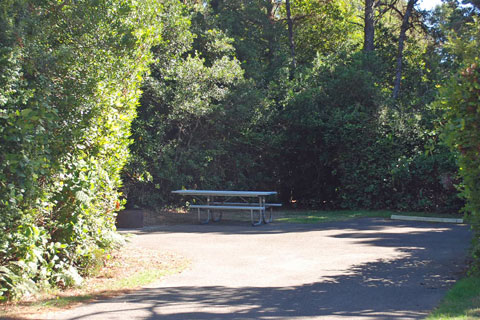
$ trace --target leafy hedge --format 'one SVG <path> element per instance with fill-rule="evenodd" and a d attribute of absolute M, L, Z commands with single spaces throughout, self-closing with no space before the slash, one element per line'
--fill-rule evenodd
<path fill-rule="evenodd" d="M 250 153 L 252 140 L 247 134 L 251 119 L 255 114 L 252 110 L 252 104 L 258 101 L 249 81 L 245 81 L 240 63 L 236 58 L 231 39 L 222 32 L 211 25 L 208 15 L 202 9 L 191 9 L 190 14 L 192 24 L 174 28 L 166 28 L 163 36 L 169 43 L 169 47 L 162 51 L 153 51 L 157 60 L 152 66 L 152 72 L 145 82 L 137 117 L 132 124 L 132 137 L 135 141 L 131 146 L 132 156 L 124 174 L 127 206 L 156 207 L 168 204 L 176 198 L 172 197 L 171 190 L 187 187 L 244 189 L 253 188 L 258 181 L 247 176 L 248 171 L 258 175 L 259 170 L 251 170 L 255 165 Z M 168 55 L 171 59 L 161 59 Z"/>
<path fill-rule="evenodd" d="M 217 49 L 212 50 L 211 40 L 199 29 L 193 28 L 203 46 L 196 46 L 198 56 L 180 55 L 169 64 L 160 61 L 155 64 L 153 73 L 146 83 L 138 117 L 133 124 L 132 158 L 125 172 L 127 206 L 154 207 L 173 204 L 179 199 L 172 196 L 170 191 L 179 188 L 276 189 L 282 203 L 321 208 L 347 208 L 392 209 L 410 211 L 455 211 L 462 207 L 455 188 L 457 170 L 454 154 L 440 145 L 432 122 L 439 116 L 434 109 L 412 110 L 398 110 L 386 104 L 388 100 L 378 84 L 382 82 L 382 61 L 377 57 L 369 57 L 361 54 L 318 57 L 312 69 L 304 70 L 293 80 L 288 79 L 288 72 L 279 75 L 266 91 L 256 87 L 254 81 L 242 79 L 242 74 L 228 49 L 228 39 L 218 38 L 221 33 L 217 31 Z M 367 64 L 375 65 L 374 69 L 365 68 Z M 215 32 L 209 28 L 209 37 Z M 202 60 L 203 56 L 214 57 Z"/>
<path fill-rule="evenodd" d="M 382 209 L 386 208 L 409 211 L 456 211 L 462 204 L 454 187 L 457 172 L 454 155 L 447 148 L 439 146 L 432 119 L 439 117 L 433 109 L 425 108 L 421 112 L 413 110 L 398 110 L 388 104 L 388 100 L 378 83 L 382 83 L 382 61 L 378 58 L 366 56 L 360 53 L 335 62 L 330 56 L 316 61 L 317 66 L 290 86 L 293 93 L 285 101 L 285 107 L 280 110 L 276 118 L 280 133 L 277 141 L 275 158 L 280 160 L 278 172 L 283 202 L 295 199 L 297 204 L 326 208 L 359 208 Z M 370 64 L 377 68 L 365 68 Z"/>
<path fill-rule="evenodd" d="M 451 147 L 459 152 L 458 163 L 460 168 L 459 173 L 463 179 L 462 194 L 466 200 L 466 204 L 463 210 L 467 215 L 474 234 L 472 251 L 475 263 L 474 269 L 478 274 L 480 270 L 480 160 L 480 67 L 477 57 L 477 61 L 453 78 L 450 82 L 443 90 L 441 97 L 439 101 L 440 105 L 446 109 L 446 121 L 444 134 L 445 140 Z"/>
<path fill-rule="evenodd" d="M 121 184 L 119 173 L 128 157 L 129 131 L 140 92 L 139 87 L 151 61 L 151 47 L 160 43 L 162 4 L 155 0 L 107 0 L 51 1 L 5 0 L 0 3 L 0 112 L 0 245 L 0 299 L 14 298 L 44 286 L 56 285 L 65 286 L 78 283 L 102 255 L 103 251 L 111 247 L 119 240 L 114 231 L 115 211 L 120 208 L 118 188 Z"/>

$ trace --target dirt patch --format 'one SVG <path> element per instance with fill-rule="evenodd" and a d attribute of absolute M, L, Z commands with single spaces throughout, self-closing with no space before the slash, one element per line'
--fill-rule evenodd
<path fill-rule="evenodd" d="M 125 221 L 130 220 L 132 224 L 128 225 L 116 225 L 120 228 L 132 228 L 151 227 L 163 225 L 194 224 L 198 224 L 198 213 L 194 210 L 188 210 L 184 208 L 179 208 L 177 209 L 162 209 L 158 210 L 144 209 L 130 209 L 119 212 L 119 216 L 123 216 Z M 226 211 L 222 213 L 222 221 L 227 223 L 230 222 L 251 223 L 250 212 L 244 211 L 234 212 L 236 211 Z M 273 215 L 274 219 L 281 218 L 297 214 L 301 214 L 304 210 L 274 210 Z M 143 221 L 141 225 L 137 225 L 135 219 Z M 202 211 L 202 220 L 206 218 L 206 213 Z M 253 219 L 258 221 L 258 215 L 256 212 Z M 215 217 L 218 217 L 219 211 L 214 211 Z M 127 215 L 130 218 L 125 218 Z"/>
<path fill-rule="evenodd" d="M 197 222 L 197 217 L 194 213 L 184 209 L 171 209 L 155 210 L 151 210 L 143 209 L 143 216 L 144 226 L 164 225 L 183 224 L 191 224 Z"/>
<path fill-rule="evenodd" d="M 96 276 L 85 279 L 82 285 L 76 288 L 69 288 L 63 291 L 43 292 L 27 300 L 7 303 L 0 305 L 0 319 L 38 319 L 39 314 L 73 308 L 81 304 L 112 297 L 131 292 L 147 284 L 158 280 L 167 275 L 180 272 L 188 266 L 188 260 L 177 254 L 142 248 L 135 247 L 129 244 L 122 248 L 111 253 L 105 261 L 105 265 L 100 270 Z"/>

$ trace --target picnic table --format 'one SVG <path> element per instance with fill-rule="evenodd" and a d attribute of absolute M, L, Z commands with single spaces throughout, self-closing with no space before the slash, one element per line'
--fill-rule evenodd
<path fill-rule="evenodd" d="M 276 191 L 238 191 L 216 190 L 176 190 L 171 193 L 187 196 L 191 196 L 198 201 L 188 207 L 192 209 L 197 209 L 199 222 L 205 224 L 211 220 L 215 222 L 221 220 L 223 211 L 229 210 L 234 211 L 250 211 L 251 215 L 251 223 L 255 226 L 264 223 L 269 223 L 273 221 L 273 207 L 280 207 L 282 204 L 274 203 L 266 203 L 266 197 L 276 195 Z M 201 220 L 201 211 L 206 211 L 207 216 L 205 220 Z M 254 220 L 254 212 L 258 214 L 258 220 Z M 215 218 L 214 211 L 219 211 L 219 215 Z M 267 218 L 266 209 L 271 209 Z"/>

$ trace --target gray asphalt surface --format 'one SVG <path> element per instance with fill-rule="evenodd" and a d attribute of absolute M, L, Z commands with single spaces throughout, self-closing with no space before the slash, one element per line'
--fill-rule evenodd
<path fill-rule="evenodd" d="M 255 319 L 422 319 L 436 306 L 464 269 L 470 237 L 467 227 L 458 225 L 394 221 L 379 219 L 360 219 L 346 222 L 304 225 L 276 223 L 253 228 L 247 224 L 227 222 L 218 224 L 164 226 L 155 231 L 143 232 L 133 239 L 131 245 L 179 253 L 192 260 L 192 266 L 180 274 L 170 276 L 153 285 L 127 295 L 86 305 L 60 313 L 42 315 L 42 319 Z"/>

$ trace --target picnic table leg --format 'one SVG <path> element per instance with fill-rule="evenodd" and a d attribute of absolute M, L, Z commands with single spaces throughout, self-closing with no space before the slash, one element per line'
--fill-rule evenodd
<path fill-rule="evenodd" d="M 210 216 L 213 222 L 219 222 L 222 218 L 223 212 L 222 214 L 221 210 L 218 217 L 215 217 L 215 211 L 213 210 L 209 210 L 210 214 Z M 210 199 L 210 197 L 207 197 L 207 202 L 208 206 L 211 202 L 215 203 L 215 202 L 213 195 Z"/>
<path fill-rule="evenodd" d="M 250 210 L 251 212 L 251 222 L 252 226 L 256 226 L 261 224 L 262 222 L 263 217 L 260 209 L 259 211 L 258 209 L 259 213 L 259 221 L 257 222 L 254 221 L 253 212 L 255 210 Z"/>
<path fill-rule="evenodd" d="M 259 214 L 259 220 L 258 222 L 254 222 L 253 215 L 253 210 L 251 210 L 251 220 L 252 226 L 256 226 L 261 224 L 264 219 L 264 217 L 263 210 L 258 210 Z M 259 198 L 259 205 L 261 208 L 263 201 L 261 195 Z"/>
<path fill-rule="evenodd" d="M 207 210 L 207 216 L 206 220 L 203 220 L 202 222 L 201 215 L 201 209 L 199 208 L 197 208 L 198 215 L 198 219 L 199 223 L 204 224 L 205 224 L 209 223 L 210 219 L 210 212 L 211 211 Z"/>
<path fill-rule="evenodd" d="M 198 215 L 198 219 L 199 223 L 204 224 L 208 224 L 210 220 L 211 216 L 211 213 L 209 209 L 207 209 L 207 216 L 206 220 L 202 221 L 201 218 L 201 209 L 199 208 L 197 208 Z M 210 197 L 207 197 L 207 204 L 211 203 L 210 202 Z"/>
<path fill-rule="evenodd" d="M 265 198 L 265 197 L 260 196 L 259 199 L 259 206 L 264 208 L 262 211 L 261 209 L 261 218 L 262 220 L 265 224 L 268 223 L 265 216 L 265 201 L 266 203 Z"/>
<path fill-rule="evenodd" d="M 208 220 L 210 220 L 211 214 L 211 213 L 210 209 L 207 209 Z M 210 196 L 208 196 L 207 199 L 207 205 L 210 205 Z"/>
<path fill-rule="evenodd" d="M 264 213 L 264 223 L 267 224 L 272 222 L 273 220 L 273 207 L 270 206 L 269 211 L 270 211 L 269 213 L 269 217 L 267 217 L 266 211 Z M 264 209 L 266 210 L 267 210 L 268 209 Z"/>
<path fill-rule="evenodd" d="M 212 216 L 212 220 L 213 222 L 217 222 L 221 221 L 223 214 L 223 212 L 221 211 L 219 212 L 218 217 L 215 217 L 215 214 L 213 210 L 211 214 Z"/>

